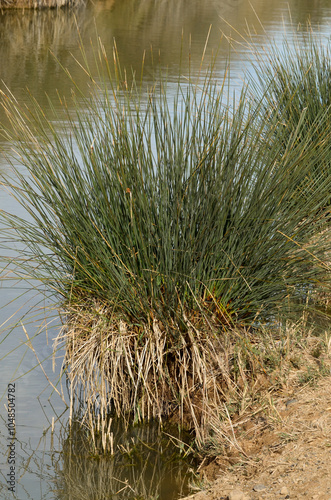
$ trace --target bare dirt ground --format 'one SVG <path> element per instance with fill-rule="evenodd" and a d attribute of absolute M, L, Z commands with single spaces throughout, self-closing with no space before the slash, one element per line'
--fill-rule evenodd
<path fill-rule="evenodd" d="M 206 466 L 202 464 L 200 475 L 206 489 L 186 498 L 192 500 L 223 500 L 302 499 L 331 500 L 331 376 L 327 376 L 304 386 L 285 390 L 271 402 L 268 414 L 259 412 L 236 422 L 232 422 L 233 446 L 227 453 Z"/>

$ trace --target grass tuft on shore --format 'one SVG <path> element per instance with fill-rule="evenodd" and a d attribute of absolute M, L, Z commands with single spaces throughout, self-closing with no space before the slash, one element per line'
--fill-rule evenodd
<path fill-rule="evenodd" d="M 279 140 L 283 141 L 281 127 L 294 134 L 298 127 L 297 142 L 304 141 L 307 133 L 313 145 L 323 141 L 323 129 L 330 127 L 331 84 L 330 67 L 331 48 L 330 40 L 325 38 L 321 33 L 315 33 L 308 21 L 306 27 L 291 31 L 290 40 L 285 35 L 281 43 L 271 40 L 268 48 L 262 48 L 248 42 L 252 52 L 253 70 L 248 80 L 253 90 L 252 95 L 264 100 L 264 108 L 266 113 L 271 113 L 278 118 L 280 135 Z M 330 175 L 331 169 L 328 155 L 309 172 L 306 183 L 314 183 L 314 175 L 320 183 L 322 176 L 327 179 Z M 321 112 L 325 112 L 327 121 L 321 121 L 317 118 Z M 330 197 L 328 201 L 325 209 L 330 209 Z M 285 152 L 287 144 L 286 140 L 282 143 Z"/>
<path fill-rule="evenodd" d="M 331 153 L 329 107 L 318 109 L 310 120 L 306 120 L 306 109 L 299 110 L 295 126 L 288 119 L 288 106 L 266 106 L 267 92 L 253 98 L 248 84 L 230 104 L 226 77 L 219 79 L 211 65 L 196 82 L 179 78 L 177 83 L 169 83 L 165 75 L 157 73 L 148 89 L 121 69 L 116 52 L 109 60 L 101 43 L 96 58 L 98 78 L 85 69 L 90 76 L 90 93 L 85 96 L 73 81 L 73 103 L 49 103 L 53 115 L 48 118 L 33 97 L 29 108 L 22 107 L 9 92 L 2 95 L 2 104 L 12 125 L 2 133 L 14 145 L 9 160 L 13 167 L 13 176 L 2 181 L 27 212 L 27 219 L 2 211 L 1 220 L 28 249 L 20 265 L 20 274 L 40 279 L 59 300 L 65 325 L 56 342 L 66 348 L 64 368 L 73 390 L 84 388 L 88 416 L 98 404 L 104 422 L 109 411 L 138 420 L 178 416 L 179 420 L 195 429 L 198 442 L 203 443 L 208 433 L 208 414 L 219 407 L 228 386 L 232 385 L 226 366 L 226 338 L 229 332 L 237 332 L 238 337 L 264 323 L 275 324 L 279 314 L 289 316 L 304 310 L 311 293 L 330 287 L 330 273 L 324 261 L 330 245 L 324 211 L 329 199 L 331 179 L 320 166 L 330 165 Z"/>

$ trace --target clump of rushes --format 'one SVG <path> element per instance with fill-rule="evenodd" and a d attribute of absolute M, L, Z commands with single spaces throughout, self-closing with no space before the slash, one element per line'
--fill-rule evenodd
<path fill-rule="evenodd" d="M 197 82 L 179 78 L 169 97 L 166 76 L 158 75 L 148 91 L 134 79 L 127 85 L 128 76 L 122 73 L 116 53 L 110 61 L 100 44 L 97 79 L 85 68 L 91 79 L 90 93 L 86 96 L 74 85 L 73 104 L 68 108 L 63 100 L 53 108 L 54 117 L 48 118 L 33 99 L 29 108 L 22 107 L 10 94 L 1 97 L 11 125 L 3 134 L 13 143 L 13 163 L 20 162 L 13 179 L 3 180 L 29 214 L 26 219 L 2 211 L 1 219 L 30 250 L 20 264 L 22 271 L 43 281 L 61 299 L 64 327 L 58 339 L 66 348 L 64 367 L 73 391 L 83 386 L 89 416 L 96 407 L 104 422 L 108 411 L 137 420 L 154 418 L 163 419 L 175 414 L 195 430 L 200 443 L 208 432 L 208 413 L 217 407 L 230 380 L 224 361 L 227 357 L 225 337 L 228 330 L 255 327 L 259 322 L 272 321 L 281 308 L 290 315 L 290 303 L 303 308 L 310 290 L 329 286 L 330 276 L 320 263 L 328 242 L 323 231 L 325 221 L 316 215 L 329 197 L 331 178 L 318 174 L 320 165 L 331 158 L 331 146 L 328 110 L 316 111 L 316 116 L 309 123 L 301 113 L 296 127 L 287 127 L 286 110 L 266 109 L 264 97 L 251 100 L 247 86 L 232 105 L 226 100 L 229 94 L 225 81 L 218 82 L 211 66 Z M 64 117 L 66 126 L 61 130 L 58 124 Z M 103 447 L 107 448 L 105 427 Z"/>
<path fill-rule="evenodd" d="M 282 43 L 271 41 L 271 45 L 263 50 L 249 43 L 254 59 L 254 71 L 250 83 L 256 96 L 264 99 L 266 112 L 272 111 L 279 120 L 279 126 L 276 132 L 280 135 L 279 139 L 283 141 L 284 151 L 287 146 L 287 140 L 283 138 L 282 127 L 289 133 L 294 133 L 298 126 L 297 141 L 305 140 L 307 133 L 314 146 L 323 140 L 325 127 L 329 128 L 331 123 L 330 113 L 331 99 L 331 75 L 330 71 L 331 49 L 330 40 L 313 32 L 309 22 L 306 28 L 291 32 L 290 43 L 285 36 Z M 326 177 L 330 177 L 331 169 L 329 157 L 327 156 L 316 164 L 316 169 L 311 169 L 305 183 L 311 182 L 312 176 L 317 175 L 319 180 L 322 173 Z M 324 111 L 326 115 L 326 121 L 315 119 Z M 329 198 L 326 209 L 329 209 L 331 198 Z"/>

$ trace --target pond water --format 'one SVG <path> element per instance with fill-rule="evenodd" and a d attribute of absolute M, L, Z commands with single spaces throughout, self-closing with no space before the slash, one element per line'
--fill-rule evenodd
<path fill-rule="evenodd" d="M 11 268 L 2 269 L 0 285 L 0 398 L 0 446 L 2 453 L 0 479 L 0 498 L 34 499 L 129 498 L 156 498 L 171 500 L 188 491 L 190 463 L 181 461 L 175 451 L 154 426 L 132 430 L 128 435 L 117 425 L 117 443 L 124 453 L 106 461 L 88 461 L 78 432 L 73 443 L 67 431 L 68 414 L 65 410 L 66 391 L 58 383 L 61 355 L 52 366 L 52 343 L 60 327 L 58 316 L 38 290 L 42 285 L 34 282 L 35 290 L 31 291 L 26 281 L 20 281 Z M 178 72 L 193 77 L 198 74 L 207 36 L 210 32 L 206 57 L 218 49 L 217 70 L 221 77 L 229 56 L 229 45 L 225 37 L 251 36 L 263 45 L 269 36 L 281 41 L 285 29 L 289 35 L 292 26 L 305 23 L 309 16 L 312 26 L 327 37 L 331 35 L 331 6 L 328 0 L 189 0 L 95 0 L 74 10 L 44 11 L 4 11 L 0 13 L 0 89 L 12 92 L 22 105 L 27 101 L 26 87 L 48 110 L 47 95 L 56 102 L 57 94 L 70 96 L 70 83 L 60 64 L 69 70 L 72 76 L 83 89 L 88 85 L 87 77 L 73 58 L 81 58 L 79 45 L 82 40 L 89 61 L 93 61 L 93 46 L 99 36 L 110 55 L 115 39 L 121 65 L 139 72 L 145 52 L 144 78 L 148 81 L 152 73 L 152 59 L 156 60 L 168 71 L 169 79 L 176 79 Z M 8 433 L 7 393 L 9 383 L 16 383 L 10 389 L 15 396 L 16 438 L 15 496 L 8 490 L 8 463 L 6 453 L 10 452 L 11 437 Z M 244 70 L 247 66 L 247 48 L 238 45 L 231 55 L 231 84 L 240 86 Z M 0 188 L 0 209 L 23 215 L 23 211 L 5 189 Z M 1 255 L 15 255 L 17 251 L 24 257 L 24 248 L 7 248 L 5 234 L 1 231 Z M 7 173 L 9 169 L 4 156 L 0 152 L 0 172 Z M 0 146 L 5 150 L 11 146 L 0 138 Z M 0 123 L 7 123 L 4 113 L 0 109 Z M 28 339 L 33 339 L 31 350 Z M 145 449 L 141 442 L 147 442 Z"/>

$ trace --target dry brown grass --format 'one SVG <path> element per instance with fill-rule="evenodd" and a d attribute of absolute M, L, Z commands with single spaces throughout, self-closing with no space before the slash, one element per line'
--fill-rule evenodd
<path fill-rule="evenodd" d="M 128 324 L 112 315 L 105 304 L 94 302 L 89 304 L 78 304 L 67 309 L 66 322 L 56 341 L 56 350 L 62 345 L 66 346 L 63 370 L 68 378 L 72 396 L 71 415 L 75 412 L 74 394 L 80 393 L 85 404 L 83 422 L 91 431 L 91 435 L 101 435 L 101 449 L 112 452 L 113 446 L 109 414 L 114 413 L 124 419 L 126 423 L 158 419 L 161 423 L 167 420 L 179 423 L 183 427 L 194 431 L 198 447 L 208 449 L 211 454 L 217 454 L 224 444 L 230 445 L 244 456 L 233 431 L 232 420 L 249 414 L 258 400 L 262 410 L 272 394 L 289 384 L 301 384 L 314 380 L 327 369 L 330 338 L 326 332 L 324 336 L 315 336 L 312 328 L 307 328 L 307 319 L 304 315 L 298 323 L 239 330 L 224 329 L 222 334 L 216 334 L 216 327 L 200 317 L 199 321 L 186 319 L 186 329 L 183 333 L 174 325 L 171 334 L 157 321 L 143 327 Z"/>
<path fill-rule="evenodd" d="M 73 394 L 83 386 L 87 407 L 86 418 L 97 408 L 101 415 L 105 415 L 114 409 L 116 414 L 127 420 L 140 421 L 153 419 L 176 418 L 184 425 L 194 428 L 199 442 L 204 440 L 210 409 L 219 405 L 225 388 L 232 384 L 228 370 L 229 361 L 223 338 L 216 335 L 216 330 L 209 324 L 208 331 L 205 324 L 199 331 L 187 317 L 185 333 L 181 332 L 178 326 L 174 324 L 172 332 L 166 331 L 162 324 L 155 320 L 149 325 L 141 326 L 129 325 L 120 319 L 113 317 L 106 305 L 94 302 L 92 307 L 82 304 L 67 309 L 67 321 L 56 341 L 56 351 L 62 343 L 67 347 L 63 367 L 69 379 L 71 389 Z"/>

